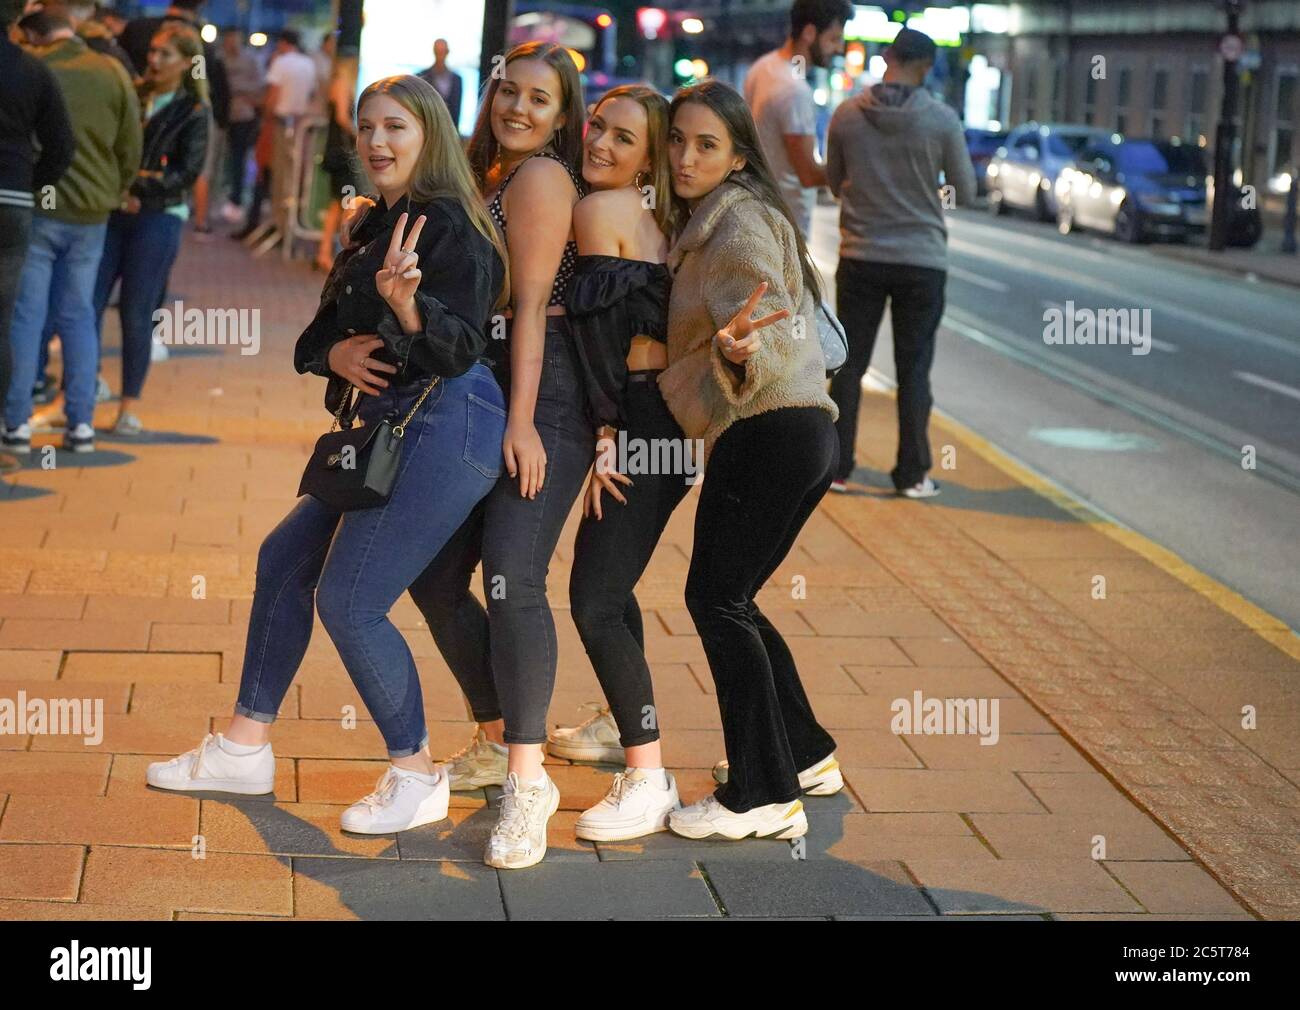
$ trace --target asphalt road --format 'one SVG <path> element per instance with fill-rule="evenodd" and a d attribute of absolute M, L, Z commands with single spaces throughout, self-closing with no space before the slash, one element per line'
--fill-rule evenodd
<path fill-rule="evenodd" d="M 946 310 L 933 372 L 936 406 L 1098 509 L 1161 544 L 1296 628 L 1300 621 L 1300 289 L 1255 282 L 1090 235 L 1059 236 L 1053 226 L 1015 217 L 994 219 L 977 211 L 957 211 L 950 216 L 950 265 Z M 1075 311 L 1134 310 L 1145 355 L 1133 343 L 1061 344 L 1047 343 L 1048 324 L 1068 307 Z M 826 277 L 833 277 L 838 239 L 835 208 L 818 208 L 812 247 Z M 872 362 L 872 368 L 893 382 L 892 344 L 886 322 Z M 881 432 L 892 446 L 897 434 Z"/>

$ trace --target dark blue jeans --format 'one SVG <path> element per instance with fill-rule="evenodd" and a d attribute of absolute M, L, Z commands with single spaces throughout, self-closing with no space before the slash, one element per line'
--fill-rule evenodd
<path fill-rule="evenodd" d="M 556 633 L 546 591 L 546 579 L 551 557 L 593 459 L 595 438 L 566 318 L 549 317 L 534 422 L 546 451 L 547 465 L 544 487 L 533 499 L 521 498 L 518 481 L 505 476 L 411 587 L 410 594 L 424 616 L 437 645 L 469 701 L 475 719 L 482 724 L 504 718 L 506 742 L 521 744 L 543 743 L 546 738 L 546 718 L 558 665 Z M 471 574 L 482 559 L 487 612 L 470 591 Z"/>
<path fill-rule="evenodd" d="M 416 754 L 427 742 L 421 685 L 408 645 L 388 617 L 389 610 L 493 486 L 501 471 L 506 414 L 501 390 L 487 367 L 475 364 L 465 375 L 440 381 L 406 428 L 399 471 L 390 500 L 379 507 L 342 513 L 306 496 L 268 536 L 261 547 L 236 714 L 272 723 L 307 650 L 313 629 L 313 603 L 362 699 L 385 740 L 391 758 Z M 403 416 L 428 382 L 417 382 L 363 401 L 360 417 L 369 424 L 396 408 Z"/>
<path fill-rule="evenodd" d="M 122 335 L 122 397 L 139 398 L 151 361 L 153 323 L 152 317 L 164 296 L 172 267 L 179 251 L 183 222 L 179 216 L 161 211 L 142 211 L 132 214 L 115 211 L 110 217 L 95 289 L 95 310 L 102 345 L 102 320 L 115 282 L 120 277 L 122 283 L 119 300 Z"/>
<path fill-rule="evenodd" d="M 105 225 L 74 224 L 39 215 L 32 222 L 32 238 L 14 311 L 11 335 L 13 350 L 13 381 L 5 402 L 5 423 L 11 428 L 27 422 L 32 414 L 32 389 L 40 373 L 41 346 L 46 329 L 59 334 L 61 339 L 68 428 L 93 423 L 96 382 L 99 364 L 99 342 L 93 296 L 106 233 Z"/>
<path fill-rule="evenodd" d="M 4 397 L 10 385 L 11 373 L 10 326 L 15 301 L 27 251 L 33 214 L 31 208 L 0 205 L 0 398 Z"/>

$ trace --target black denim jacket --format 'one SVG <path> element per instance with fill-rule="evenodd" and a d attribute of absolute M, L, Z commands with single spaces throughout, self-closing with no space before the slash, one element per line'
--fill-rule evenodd
<path fill-rule="evenodd" d="M 450 378 L 464 373 L 477 361 L 486 359 L 488 322 L 504 278 L 504 266 L 491 242 L 472 225 L 462 205 L 447 196 L 422 205 L 410 205 L 405 198 L 391 209 L 381 200 L 353 230 L 354 245 L 340 254 L 326 282 L 317 314 L 299 338 L 295 350 L 295 369 L 329 377 L 325 405 L 333 413 L 350 387 L 346 381 L 329 371 L 328 354 L 334 344 L 355 334 L 376 334 L 385 344 L 371 354 L 376 360 L 398 366 L 398 374 L 384 377 L 396 386 L 440 376 Z M 408 212 L 407 234 L 421 213 L 427 218 L 416 247 L 422 276 L 414 299 L 424 327 L 418 333 L 405 334 L 391 309 L 377 292 L 374 275 L 381 269 L 396 223 L 402 212 Z"/>
<path fill-rule="evenodd" d="M 183 203 L 203 170 L 209 141 L 209 113 L 207 105 L 192 99 L 183 89 L 168 105 L 146 121 L 144 127 L 141 172 L 131 185 L 130 192 L 140 199 L 142 210 L 160 210 Z"/>

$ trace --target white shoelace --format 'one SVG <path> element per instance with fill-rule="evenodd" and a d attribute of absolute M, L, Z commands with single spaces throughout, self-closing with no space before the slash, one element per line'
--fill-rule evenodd
<path fill-rule="evenodd" d="M 536 811 L 540 808 L 547 790 L 542 788 L 508 792 L 503 796 L 501 818 L 495 832 L 496 836 L 513 842 L 527 838 L 530 822 L 537 817 Z"/>
<path fill-rule="evenodd" d="M 390 767 L 379 779 L 373 792 L 362 798 L 359 802 L 366 805 L 372 810 L 377 810 L 387 805 L 392 799 L 403 782 L 403 778 Z"/>
<path fill-rule="evenodd" d="M 189 774 L 191 779 L 197 778 L 205 752 L 209 745 L 214 739 L 214 735 L 210 733 L 205 735 L 198 747 L 181 755 L 169 762 L 170 765 L 176 765 L 188 758 L 192 758 Z"/>
<path fill-rule="evenodd" d="M 630 796 L 640 787 L 646 784 L 647 778 L 631 779 L 629 772 L 620 772 L 615 774 L 613 783 L 606 797 L 616 808 L 621 806 L 622 801 Z"/>

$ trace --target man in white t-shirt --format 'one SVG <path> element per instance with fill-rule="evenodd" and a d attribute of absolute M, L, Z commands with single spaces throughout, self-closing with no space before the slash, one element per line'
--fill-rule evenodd
<path fill-rule="evenodd" d="M 270 129 L 272 137 L 271 192 L 273 218 L 282 237 L 286 235 L 292 199 L 296 192 L 296 182 L 293 171 L 293 149 L 298 119 L 308 114 L 317 85 L 317 68 L 315 62 L 302 51 L 298 33 L 290 28 L 279 33 L 275 52 L 266 75 L 268 88 L 265 103 L 266 128 Z"/>
<path fill-rule="evenodd" d="M 843 52 L 845 23 L 853 17 L 853 5 L 847 0 L 795 0 L 791 10 L 791 35 L 781 47 L 760 57 L 749 69 L 744 82 L 744 96 L 752 111 L 763 150 L 782 192 L 806 239 L 809 235 L 817 188 L 826 184 L 825 169 L 815 155 L 816 108 L 808 75 L 812 67 L 827 67 L 834 56 Z"/>

